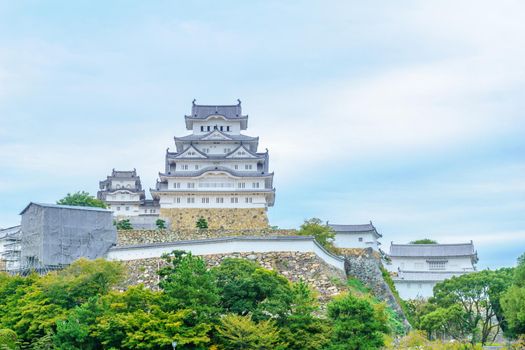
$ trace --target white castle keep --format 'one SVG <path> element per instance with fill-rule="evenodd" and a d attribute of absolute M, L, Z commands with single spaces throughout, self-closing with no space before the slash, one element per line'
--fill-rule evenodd
<path fill-rule="evenodd" d="M 235 105 L 197 105 L 194 100 L 191 115 L 185 116 L 186 129 L 192 131 L 189 135 L 175 138 L 176 152 L 166 151 L 165 171 L 159 174 L 160 180 L 151 192 L 153 198 L 159 201 L 161 208 L 266 208 L 274 205 L 275 193 L 273 186 L 273 173 L 269 173 L 269 152 L 258 152 L 258 138 L 241 134 L 248 127 L 248 116 L 242 114 L 240 101 Z"/>

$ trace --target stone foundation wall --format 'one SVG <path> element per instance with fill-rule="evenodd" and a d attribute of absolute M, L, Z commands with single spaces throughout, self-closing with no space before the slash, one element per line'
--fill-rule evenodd
<path fill-rule="evenodd" d="M 370 248 L 365 249 L 353 249 L 353 254 L 349 255 L 345 255 L 345 268 L 347 276 L 355 277 L 365 284 L 376 298 L 387 303 L 400 317 L 404 322 L 408 330 L 410 326 L 402 309 L 389 286 L 386 282 L 382 274 L 381 267 L 381 260 L 379 254 Z"/>
<path fill-rule="evenodd" d="M 254 236 L 258 237 L 279 236 L 292 236 L 297 235 L 297 231 L 293 229 L 267 229 L 251 230 L 201 230 L 193 228 L 191 229 L 165 230 L 119 230 L 117 233 L 117 246 L 123 246 L 156 243 L 164 243 L 185 240 L 190 240 L 214 238 L 241 236 Z"/>
<path fill-rule="evenodd" d="M 202 217 L 207 220 L 209 229 L 226 229 L 239 230 L 248 229 L 248 230 L 268 228 L 267 210 L 263 208 L 161 208 L 160 213 L 160 217 L 168 220 L 171 224 L 172 230 L 183 229 L 195 229 L 197 220 Z"/>
<path fill-rule="evenodd" d="M 346 277 L 344 273 L 328 265 L 321 260 L 313 253 L 283 252 L 277 253 L 240 253 L 226 254 L 202 256 L 210 267 L 219 265 L 222 260 L 226 258 L 244 258 L 259 263 L 262 267 L 279 272 L 291 281 L 296 282 L 302 279 L 312 287 L 318 294 L 318 299 L 323 306 L 334 296 L 346 290 Z M 128 269 L 128 277 L 124 286 L 142 283 L 147 287 L 155 290 L 158 289 L 159 278 L 156 272 L 159 268 L 165 266 L 166 262 L 160 258 L 154 258 L 150 259 L 134 260 L 122 262 Z"/>

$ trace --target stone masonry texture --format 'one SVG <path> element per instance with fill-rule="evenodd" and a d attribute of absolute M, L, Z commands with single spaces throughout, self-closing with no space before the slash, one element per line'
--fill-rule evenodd
<path fill-rule="evenodd" d="M 218 230 L 206 229 L 198 229 L 193 228 L 189 229 L 165 230 L 119 230 L 117 237 L 117 246 L 123 246 L 156 243 L 174 242 L 184 240 L 211 239 L 215 238 L 239 236 L 261 237 L 274 236 L 290 236 L 297 235 L 297 231 L 292 229 L 269 229 L 269 228 L 254 230 L 240 230 L 222 229 Z"/>
<path fill-rule="evenodd" d="M 214 255 L 208 255 L 203 257 L 209 267 L 218 266 L 223 259 L 228 258 L 243 258 L 256 262 L 264 268 L 277 271 L 291 281 L 296 282 L 301 279 L 310 285 L 313 290 L 317 292 L 318 299 L 321 305 L 325 305 L 333 296 L 337 295 L 346 290 L 346 276 L 340 271 L 326 264 L 313 253 L 285 252 L 274 252 L 270 253 L 238 253 Z M 166 265 L 166 262 L 160 258 L 153 258 L 149 259 L 145 259 L 126 261 L 122 263 L 128 268 L 128 278 L 122 287 L 141 283 L 154 290 L 158 289 L 159 276 L 157 274 L 158 269 Z"/>
<path fill-rule="evenodd" d="M 192 229 L 196 227 L 196 223 L 202 216 L 208 223 L 209 229 L 230 229 L 234 230 L 251 229 L 263 229 L 268 228 L 267 210 L 263 208 L 161 208 L 160 213 L 160 217 L 168 220 L 171 224 L 172 230 L 181 229 Z"/>

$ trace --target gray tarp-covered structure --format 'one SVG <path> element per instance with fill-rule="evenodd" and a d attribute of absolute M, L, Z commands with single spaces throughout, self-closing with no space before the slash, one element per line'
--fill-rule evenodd
<path fill-rule="evenodd" d="M 113 222 L 112 211 L 100 208 L 47 204 L 31 202 L 21 213 L 21 255 L 20 268 L 40 270 L 59 268 L 69 264 L 81 257 L 92 259 L 104 256 L 108 249 L 116 243 L 117 232 Z"/>

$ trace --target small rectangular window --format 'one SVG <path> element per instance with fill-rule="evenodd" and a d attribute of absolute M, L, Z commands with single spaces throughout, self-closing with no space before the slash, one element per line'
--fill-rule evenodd
<path fill-rule="evenodd" d="M 207 126 L 207 131 L 210 131 L 211 130 L 210 126 Z"/>
<path fill-rule="evenodd" d="M 231 203 L 238 203 L 238 198 L 236 197 L 231 197 Z"/>
<path fill-rule="evenodd" d="M 204 126 L 201 126 L 200 129 L 202 133 L 204 130 Z"/>
<path fill-rule="evenodd" d="M 220 131 L 223 131 L 223 126 L 220 126 Z"/>
<path fill-rule="evenodd" d="M 359 237 L 358 240 L 359 242 L 363 242 L 363 237 Z"/>
<path fill-rule="evenodd" d="M 246 203 L 252 203 L 252 198 L 250 197 L 246 197 L 245 200 Z"/>
<path fill-rule="evenodd" d="M 224 199 L 221 197 L 217 197 L 216 199 L 216 203 L 220 203 L 218 204 L 224 203 Z"/>
<path fill-rule="evenodd" d="M 230 126 L 227 126 L 227 130 L 229 133 L 230 129 Z"/>
<path fill-rule="evenodd" d="M 237 170 L 238 169 L 238 165 L 234 165 L 234 169 Z"/>

